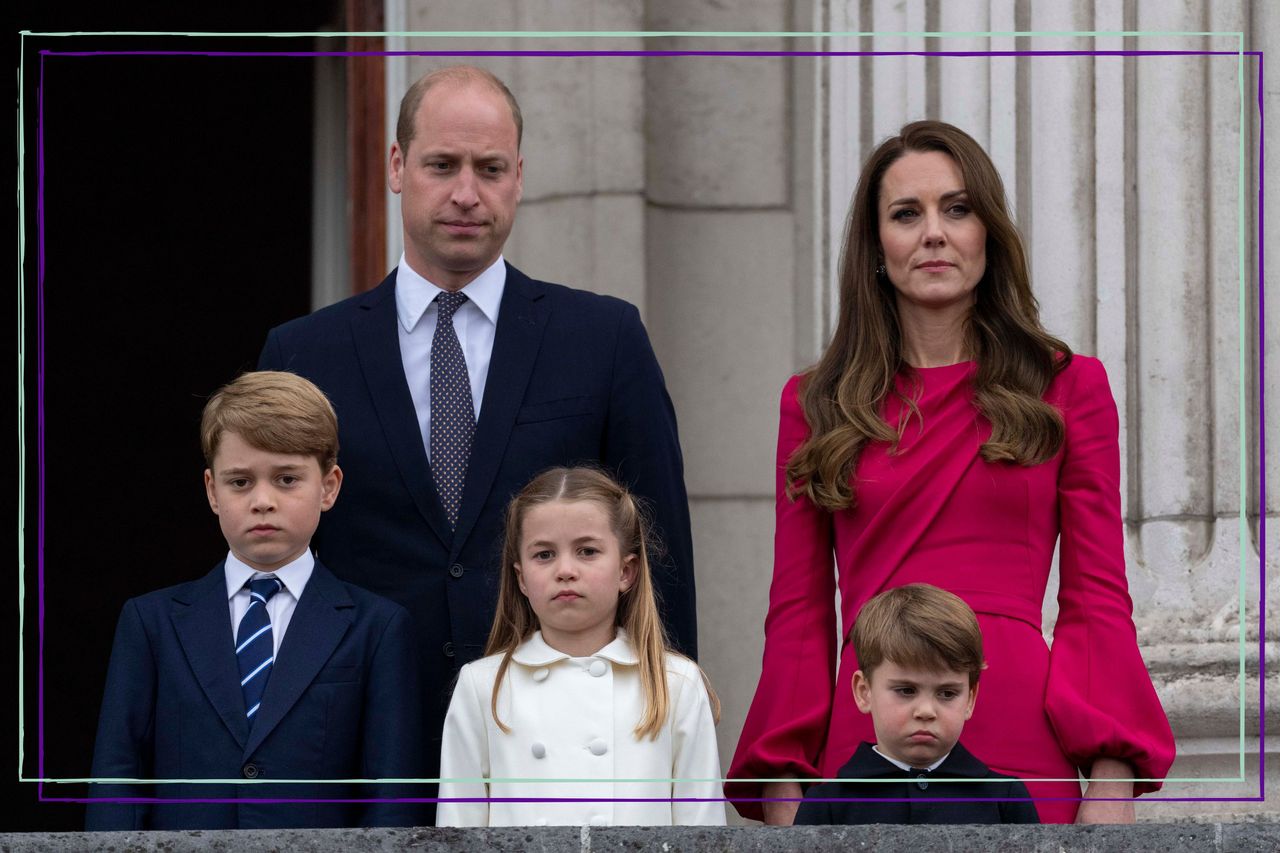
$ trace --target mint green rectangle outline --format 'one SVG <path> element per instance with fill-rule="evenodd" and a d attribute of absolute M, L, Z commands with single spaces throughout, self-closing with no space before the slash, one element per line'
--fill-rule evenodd
<path fill-rule="evenodd" d="M 1239 667 L 1239 777 L 1163 778 L 1159 779 L 1135 778 L 1109 781 L 1150 782 L 1249 782 L 1245 775 L 1246 600 L 1245 589 L 1246 558 L 1250 544 L 1247 517 L 1248 456 L 1247 331 L 1245 164 L 1245 47 L 1243 31 L 1119 31 L 859 32 L 607 31 L 478 31 L 322 33 L 228 33 L 120 31 L 116 32 L 37 32 L 22 29 L 20 43 L 23 47 L 27 36 L 55 37 L 66 36 L 323 37 L 557 38 L 634 38 L 689 37 L 697 38 L 838 37 L 884 36 L 937 38 L 984 37 L 1043 37 L 1156 36 L 1171 37 L 1234 36 L 1238 41 L 1237 56 L 1239 102 L 1238 239 L 1239 286 L 1238 291 L 1240 393 L 1239 398 L 1240 486 L 1240 570 L 1238 579 Z M 18 537 L 19 587 L 18 782 L 57 784 L 119 782 L 197 784 L 266 784 L 266 780 L 216 779 L 187 780 L 183 779 L 154 780 L 27 777 L 23 775 L 25 723 L 24 702 L 25 551 L 24 542 L 25 500 L 25 329 L 25 234 L 26 214 L 24 168 L 26 160 L 24 142 L 26 110 L 24 95 L 25 51 L 20 46 L 18 128 L 19 252 L 19 524 Z M 440 783 L 441 778 L 397 780 L 270 780 L 271 784 L 306 783 Z M 489 782 L 651 782 L 710 781 L 677 779 L 647 780 L 495 779 Z M 721 780 L 727 782 L 794 781 L 787 779 Z M 1259 682 L 1264 681 L 1265 657 L 1259 657 Z M 1079 780 L 1038 778 L 1025 781 L 1075 781 Z M 814 779 L 816 783 L 848 780 Z M 1144 795 L 1149 802 L 1162 799 Z M 1259 762 L 1266 761 L 1259 749 Z"/>

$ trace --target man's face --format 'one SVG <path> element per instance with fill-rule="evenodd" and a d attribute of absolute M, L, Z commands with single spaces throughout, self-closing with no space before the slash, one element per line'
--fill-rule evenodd
<path fill-rule="evenodd" d="M 425 92 L 414 119 L 415 135 L 403 152 L 398 142 L 392 145 L 389 167 L 389 187 L 400 195 L 406 260 L 416 272 L 443 289 L 458 291 L 497 259 L 509 234 L 522 190 L 522 160 L 518 152 L 517 133 L 510 107 L 502 95 L 483 83 L 441 81 Z"/>

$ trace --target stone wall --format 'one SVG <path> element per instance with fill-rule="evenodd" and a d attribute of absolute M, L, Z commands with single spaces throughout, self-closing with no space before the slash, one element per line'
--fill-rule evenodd
<path fill-rule="evenodd" d="M 1039 850 L 1063 853 L 1127 853 L 1134 850 L 1161 850 L 1169 853 L 1227 851 L 1234 853 L 1270 853 L 1280 846 L 1280 825 L 1270 823 L 1188 825 L 1154 824 L 1135 826 L 882 826 L 715 828 L 683 827 L 548 827 L 468 829 L 381 829 L 0 834 L 0 849 L 17 853 L 59 853 L 89 849 L 107 849 L 120 853 L 228 850 L 255 853 L 305 849 L 317 853 L 415 850 L 430 853 L 459 850 L 522 853 L 529 850 L 686 853 L 733 850 L 737 853 L 771 853 L 800 850 L 816 853 L 862 848 L 894 853 L 916 853 L 921 850 Z"/>

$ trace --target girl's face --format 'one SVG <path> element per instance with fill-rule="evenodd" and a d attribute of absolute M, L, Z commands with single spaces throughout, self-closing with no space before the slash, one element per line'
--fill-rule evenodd
<path fill-rule="evenodd" d="M 634 584 L 639 558 L 633 554 L 624 555 L 605 508 L 592 501 L 554 501 L 529 508 L 523 519 L 519 561 L 515 566 L 521 591 L 525 594 L 539 620 L 544 640 L 553 648 L 576 657 L 591 656 L 614 639 L 619 596 Z"/>

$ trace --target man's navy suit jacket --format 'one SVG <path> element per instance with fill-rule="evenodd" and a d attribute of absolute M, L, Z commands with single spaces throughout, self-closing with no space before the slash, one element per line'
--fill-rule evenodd
<path fill-rule="evenodd" d="M 427 757 L 434 765 L 450 688 L 461 665 L 481 656 L 494 615 L 505 508 L 510 498 L 538 473 L 552 466 L 585 463 L 602 465 L 649 502 L 667 555 L 653 562 L 654 579 L 669 637 L 685 654 L 696 655 L 695 597 L 690 524 L 674 410 L 637 309 L 622 300 L 532 280 L 508 264 L 495 339 L 456 529 L 451 531 L 437 494 L 399 351 L 394 271 L 377 288 L 271 330 L 258 368 L 293 371 L 313 381 L 329 396 L 337 413 L 340 432 L 339 460 L 345 475 L 341 499 L 323 519 L 313 545 L 340 576 L 407 607 L 421 639 L 431 753 Z"/>
<path fill-rule="evenodd" d="M 823 783 L 808 790 L 795 818 L 794 824 L 965 824 L 1040 823 L 1038 813 L 1024 784 L 1018 779 L 993 772 L 957 742 L 941 765 L 931 771 L 904 771 L 875 752 L 871 744 L 863 742 L 849 761 L 837 772 L 837 778 L 859 781 Z"/>
<path fill-rule="evenodd" d="M 247 723 L 222 563 L 203 578 L 130 599 L 123 608 L 116 633 L 98 727 L 92 771 L 93 778 L 228 779 L 420 778 L 423 732 L 418 664 L 408 614 L 394 603 L 336 579 L 318 560 L 288 625 L 252 727 Z M 89 804 L 86 825 L 91 830 L 260 828 L 419 824 L 426 810 L 409 804 L 249 803 Z M 407 795 L 407 789 L 373 784 L 213 784 L 93 785 L 90 797 L 159 797 L 175 799 L 359 799 Z"/>

